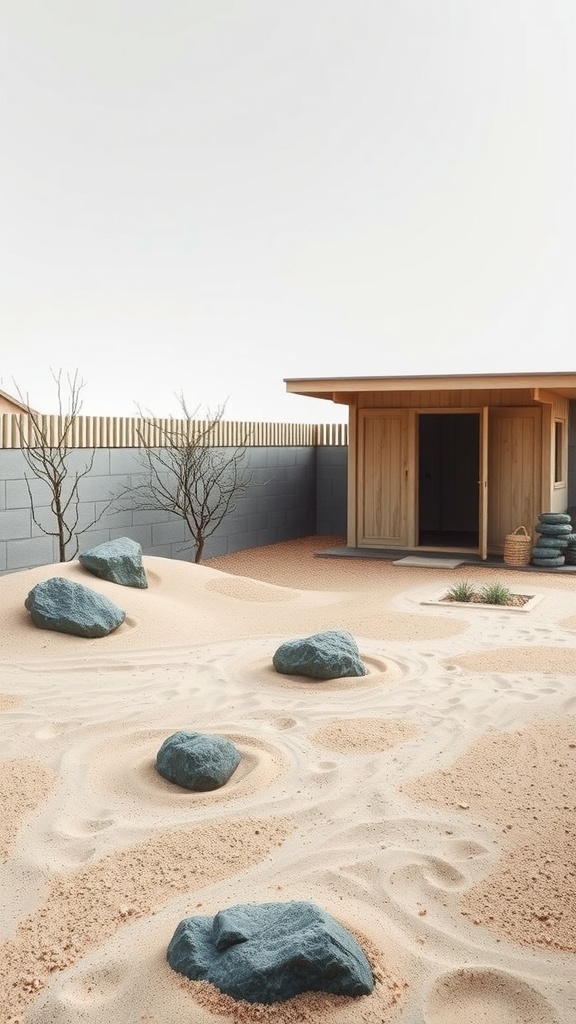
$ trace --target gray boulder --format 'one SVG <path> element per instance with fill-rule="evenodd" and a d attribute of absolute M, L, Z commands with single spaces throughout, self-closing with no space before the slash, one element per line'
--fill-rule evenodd
<path fill-rule="evenodd" d="M 305 638 L 290 640 L 282 644 L 276 651 L 273 657 L 273 665 L 277 672 L 285 674 L 300 675 L 323 680 L 352 676 L 363 676 L 367 674 L 367 670 L 361 661 L 358 647 L 350 632 L 343 630 L 328 630 Z"/>
<path fill-rule="evenodd" d="M 25 607 L 30 612 L 33 622 L 37 627 L 79 636 L 93 638 L 105 636 L 117 628 L 125 620 L 125 612 L 106 597 L 82 585 L 60 577 L 54 577 L 38 584 L 30 591 L 25 601 Z"/>
<path fill-rule="evenodd" d="M 148 585 L 146 575 L 142 562 L 142 549 L 140 544 L 127 537 L 122 537 L 99 545 L 79 555 L 79 560 L 82 566 L 98 577 L 120 585 L 145 589 Z"/>
<path fill-rule="evenodd" d="M 187 918 L 180 922 L 168 946 L 167 958 L 171 968 L 192 980 L 206 980 L 233 999 L 262 1004 L 278 1003 L 310 990 L 348 996 L 368 995 L 372 990 L 374 982 L 369 963 L 360 945 L 334 918 L 313 903 L 293 901 L 286 903 L 252 904 L 238 905 L 219 912 L 215 917 L 201 916 Z"/>
<path fill-rule="evenodd" d="M 157 754 L 156 765 L 158 772 L 169 781 L 185 788 L 197 791 L 210 791 L 221 787 L 227 782 L 240 763 L 241 754 L 233 743 L 224 737 L 188 731 L 180 731 L 173 734 L 165 740 Z"/>

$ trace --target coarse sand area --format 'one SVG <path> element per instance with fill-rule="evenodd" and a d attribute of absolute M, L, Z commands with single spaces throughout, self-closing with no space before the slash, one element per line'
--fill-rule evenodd
<path fill-rule="evenodd" d="M 2 628 L 0 635 L 0 1024 L 269 1024 L 573 1024 L 576 1019 L 576 579 L 572 576 L 464 566 L 454 570 L 399 566 L 380 559 L 314 557 L 342 538 L 311 537 L 215 558 L 201 565 L 149 556 L 143 559 L 149 585 L 145 591 L 122 587 L 94 577 L 77 562 L 42 567 L 0 577 Z M 190 982 L 168 967 L 165 950 L 180 919 L 239 904 L 308 899 L 322 906 L 355 935 L 368 957 L 376 983 L 372 994 L 357 998 L 308 993 L 272 1007 L 232 1000 L 206 982 Z M 23 602 L 36 582 L 62 575 L 109 597 L 127 613 L 121 626 L 103 639 L 86 639 L 36 628 Z M 242 760 L 229 781 L 217 791 L 197 793 L 172 785 L 156 772 L 155 755 L 165 738 L 179 729 L 220 734 L 236 743 Z M 367 675 L 319 682 L 275 673 L 271 659 L 280 642 L 326 629 L 347 629 L 355 636 Z M 540 597 L 530 610 L 428 603 L 462 578 L 476 584 L 503 581 L 515 592 Z"/>

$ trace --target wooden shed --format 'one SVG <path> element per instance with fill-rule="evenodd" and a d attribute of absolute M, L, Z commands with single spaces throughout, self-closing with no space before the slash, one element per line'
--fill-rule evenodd
<path fill-rule="evenodd" d="M 348 489 L 347 546 L 425 551 L 476 552 L 481 558 L 502 553 L 506 535 L 523 525 L 532 533 L 540 511 L 565 511 L 568 504 L 568 422 L 571 401 L 576 400 L 576 373 L 518 373 L 471 375 L 286 379 L 287 392 L 329 400 L 349 406 Z"/>
<path fill-rule="evenodd" d="M 21 401 L 1 390 L 0 391 L 0 414 L 9 414 L 28 413 L 28 406 Z"/>

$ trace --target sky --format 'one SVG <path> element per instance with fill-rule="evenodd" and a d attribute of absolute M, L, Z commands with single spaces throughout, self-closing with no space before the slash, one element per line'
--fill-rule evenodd
<path fill-rule="evenodd" d="M 138 406 L 160 416 L 178 414 L 177 394 L 183 391 L 191 409 L 214 410 L 226 401 L 226 418 L 302 422 L 343 420 L 347 409 L 325 401 L 285 394 L 284 378 L 446 373 L 576 370 L 576 61 L 576 3 L 566 0 L 0 0 L 0 389 L 14 394 L 17 387 L 41 411 L 56 410 L 51 370 L 81 374 L 84 414 L 134 416 Z"/>

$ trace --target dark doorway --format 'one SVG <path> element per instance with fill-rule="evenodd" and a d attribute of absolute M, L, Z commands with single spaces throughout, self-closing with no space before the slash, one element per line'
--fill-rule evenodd
<path fill-rule="evenodd" d="M 418 449 L 419 453 L 418 542 L 421 547 L 478 548 L 479 540 L 479 437 L 480 421 L 479 414 L 420 414 L 419 419 Z"/>

